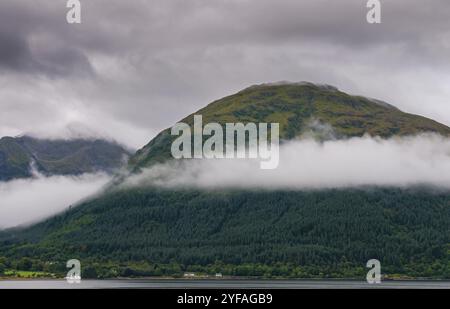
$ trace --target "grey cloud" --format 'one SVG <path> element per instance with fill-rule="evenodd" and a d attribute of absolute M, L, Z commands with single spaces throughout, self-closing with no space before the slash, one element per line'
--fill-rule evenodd
<path fill-rule="evenodd" d="M 139 147 L 146 143 L 155 133 L 212 101 L 253 84 L 282 80 L 300 81 L 304 80 L 335 85 L 344 91 L 376 98 L 389 102 L 408 112 L 418 113 L 450 124 L 450 107 L 448 103 L 450 78 L 450 2 L 443 0 L 430 0 L 425 7 L 422 0 L 382 1 L 382 25 L 368 25 L 365 20 L 367 10 L 365 0 L 336 1 L 332 0 L 247 0 L 208 1 L 204 0 L 109 1 L 99 0 L 82 1 L 82 24 L 69 26 L 65 21 L 65 1 L 40 0 L 39 5 L 25 0 L 7 0 L 0 3 L 0 76 L 11 88 L 0 90 L 0 106 L 10 106 L 11 101 L 29 111 L 20 114 L 12 108 L 0 125 L 0 135 L 32 129 L 44 134 L 54 134 L 51 123 L 58 123 L 58 128 L 73 121 L 74 114 L 82 118 L 80 123 L 95 130 L 102 129 L 113 135 L 121 134 L 121 141 Z M 53 115 L 39 119 L 32 116 L 37 113 Z M 24 87 L 28 93 L 20 93 Z"/>
<path fill-rule="evenodd" d="M 36 11 L 33 10 L 33 6 L 28 6 L 23 2 L 13 3 L 8 2 L 0 4 L 0 66 L 5 70 L 2 74 L 8 74 L 8 70 L 19 73 L 43 75 L 52 78 L 58 78 L 70 76 L 85 77 L 93 76 L 94 72 L 89 60 L 84 51 L 71 44 L 64 31 L 55 30 L 61 28 L 61 20 L 56 21 L 55 16 L 51 15 L 52 11 L 45 11 L 45 5 L 41 6 L 36 6 Z M 64 17 L 64 11 L 60 9 L 60 17 Z"/>
<path fill-rule="evenodd" d="M 94 73 L 93 68 L 85 54 L 74 49 L 45 50 L 39 52 L 31 50 L 26 39 L 19 37 L 14 37 L 8 34 L 4 35 L 0 34 L 0 40 L 2 43 L 2 47 L 0 47 L 0 66 L 7 70 L 15 71 L 19 73 L 36 74 L 44 75 L 50 78 L 55 78 L 71 76 L 84 77 L 91 77 Z M 3 74 L 8 73 L 3 71 Z"/>
<path fill-rule="evenodd" d="M 141 174 L 130 176 L 122 186 L 158 186 L 171 188 L 178 187 L 215 189 L 216 188 L 226 188 L 251 189 L 255 188 L 272 189 L 312 189 L 381 186 L 407 187 L 412 186 L 431 186 L 446 190 L 450 190 L 450 140 L 439 136 L 428 135 L 414 137 L 385 139 L 373 138 L 368 136 L 343 140 L 332 140 L 320 143 L 311 139 L 290 142 L 280 146 L 280 165 L 275 169 L 262 171 L 258 160 L 241 159 L 191 160 L 178 161 L 154 166 L 144 170 Z"/>
<path fill-rule="evenodd" d="M 27 42 L 23 38 L 19 38 L 15 36 L 10 33 L 4 33 L 0 32 L 0 42 L 2 42 L 0 49 L 0 66 L 3 66 L 4 68 L 13 69 L 21 71 L 26 69 L 26 67 L 30 65 L 28 62 L 31 57 L 31 53 L 28 46 Z"/>
<path fill-rule="evenodd" d="M 7 228 L 32 223 L 60 212 L 75 204 L 81 200 L 96 193 L 110 180 L 109 176 L 102 174 L 86 174 L 76 177 L 60 176 L 44 177 L 40 175 L 33 179 L 20 179 L 7 182 L 0 182 L 0 193 L 2 197 L 0 200 L 0 229 Z"/>

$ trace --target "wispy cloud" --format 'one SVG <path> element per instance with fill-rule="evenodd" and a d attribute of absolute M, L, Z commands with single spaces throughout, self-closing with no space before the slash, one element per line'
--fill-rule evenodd
<path fill-rule="evenodd" d="M 110 180 L 110 176 L 103 174 L 86 174 L 79 176 L 59 176 L 45 177 L 35 173 L 36 177 L 31 179 L 19 179 L 6 182 L 0 182 L 0 228 L 12 227 L 33 222 L 55 214 L 62 211 L 77 202 L 97 192 Z"/>

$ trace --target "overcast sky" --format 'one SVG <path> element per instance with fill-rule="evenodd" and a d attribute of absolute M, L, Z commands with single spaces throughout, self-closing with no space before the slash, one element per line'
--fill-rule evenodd
<path fill-rule="evenodd" d="M 254 84 L 284 80 L 293 81 L 307 81 L 332 84 L 343 91 L 378 98 L 409 112 L 426 115 L 450 126 L 450 0 L 396 0 L 382 0 L 382 24 L 375 25 L 366 23 L 366 0 L 151 0 L 82 0 L 82 24 L 66 24 L 66 0 L 1 0 L 0 8 L 0 136 L 21 134 L 26 132 L 41 136 L 105 135 L 136 148 L 143 146 L 159 131 L 210 102 Z"/>

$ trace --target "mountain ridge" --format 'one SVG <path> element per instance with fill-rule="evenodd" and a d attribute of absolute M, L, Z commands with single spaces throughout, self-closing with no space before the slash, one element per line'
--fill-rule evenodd
<path fill-rule="evenodd" d="M 216 122 L 223 125 L 227 122 L 280 122 L 280 136 L 281 142 L 301 136 L 307 128 L 308 122 L 314 119 L 331 126 L 339 138 L 359 137 L 365 134 L 387 138 L 397 135 L 402 136 L 430 132 L 438 133 L 444 136 L 450 136 L 450 128 L 445 125 L 431 119 L 421 116 L 404 112 L 388 103 L 375 99 L 346 94 L 335 87 L 330 85 L 319 85 L 308 82 L 291 83 L 287 82 L 278 82 L 250 86 L 236 93 L 211 102 L 206 106 L 180 120 L 193 127 L 193 115 L 200 113 L 203 117 L 203 123 Z M 144 167 L 170 159 L 170 146 L 174 138 L 170 134 L 170 128 L 166 128 L 130 158 L 129 169 L 133 171 L 138 171 Z"/>
<path fill-rule="evenodd" d="M 113 186 L 113 188 L 58 215 L 28 227 L 0 232 L 0 262 L 13 269 L 45 271 L 65 276 L 67 259 L 79 258 L 83 266 L 83 278 L 101 278 L 143 276 L 182 276 L 184 271 L 213 275 L 218 272 L 232 276 L 254 276 L 263 278 L 365 278 L 367 260 L 375 258 L 381 261 L 384 274 L 391 278 L 450 278 L 450 195 L 447 191 L 440 191 L 422 187 L 395 188 L 378 186 L 359 188 L 307 190 L 281 189 L 263 190 L 203 189 Z M 242 121 L 282 122 L 281 137 L 287 139 L 295 138 L 303 133 L 311 116 L 331 126 L 339 138 L 355 137 L 370 134 L 386 138 L 432 132 L 450 137 L 450 128 L 427 118 L 406 113 L 363 97 L 350 96 L 330 87 L 318 87 L 310 84 L 282 85 L 247 88 L 240 92 L 214 102 L 181 120 L 192 125 L 192 116 L 201 112 L 205 121 L 232 122 Z M 128 168 L 134 172 L 158 162 L 170 159 L 170 144 L 173 138 L 167 128 L 136 153 L 130 161 Z"/>
<path fill-rule="evenodd" d="M 126 149 L 117 143 L 100 139 L 83 139 L 79 138 L 66 140 L 62 139 L 44 139 L 36 138 L 26 135 L 16 137 L 5 136 L 0 139 L 0 180 L 6 181 L 18 178 L 27 178 L 32 176 L 32 172 L 29 167 L 33 164 L 38 172 L 48 176 L 53 175 L 75 175 L 100 171 L 111 173 L 116 169 L 124 165 L 125 161 L 132 154 Z"/>

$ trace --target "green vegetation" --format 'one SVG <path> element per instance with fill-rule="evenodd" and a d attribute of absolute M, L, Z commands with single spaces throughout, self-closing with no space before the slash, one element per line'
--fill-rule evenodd
<path fill-rule="evenodd" d="M 39 278 L 49 278 L 56 277 L 54 274 L 45 272 L 33 271 L 22 271 L 12 270 L 8 270 L 4 272 L 4 276 L 11 278 L 11 277 L 18 278 L 34 279 Z"/>
<path fill-rule="evenodd" d="M 10 230 L 0 233 L 0 271 L 14 271 L 41 272 L 64 277 L 66 260 L 76 258 L 82 262 L 82 274 L 84 278 L 102 278 L 124 276 L 180 276 L 185 272 L 239 276 L 310 278 L 364 278 L 366 272 L 365 263 L 373 258 L 381 260 L 383 273 L 393 277 L 409 277 L 450 278 L 450 193 L 428 188 L 376 188 L 302 191 L 249 191 L 173 190 L 150 188 L 119 189 L 112 187 L 106 193 L 45 221 L 27 228 Z M 194 114 L 203 114 L 203 122 L 279 122 L 281 139 L 288 140 L 310 132 L 309 123 L 314 120 L 331 125 L 337 138 L 367 135 L 386 137 L 432 132 L 450 137 L 450 128 L 426 118 L 405 113 L 385 103 L 343 93 L 332 87 L 306 84 L 252 86 L 238 93 L 214 102 Z M 131 158 L 129 165 L 130 171 L 138 171 L 142 168 L 170 158 L 170 146 L 173 139 L 168 130 L 164 130 Z M 39 156 L 42 170 L 64 166 L 69 170 L 84 168 L 85 156 L 81 155 L 61 165 L 55 163 L 56 158 L 48 154 Z M 14 149 L 24 149 L 23 144 L 2 146 L 0 142 L 0 166 Z M 13 157 L 17 168 L 28 162 L 27 152 Z M 192 125 L 193 114 L 182 120 Z M 110 155 L 104 155 L 99 162 L 107 161 Z"/>
<path fill-rule="evenodd" d="M 10 261 L 4 257 L 0 257 L 0 277 L 5 277 L 12 278 L 10 277 L 21 278 L 44 278 L 55 277 L 55 274 L 48 271 L 52 269 L 55 270 L 55 269 L 52 265 L 43 263 L 39 261 L 25 257 L 14 261 Z"/>
<path fill-rule="evenodd" d="M 6 264 L 7 262 L 6 258 L 1 258 L 0 256 L 0 277 L 4 275 L 5 275 L 6 268 Z"/>
<path fill-rule="evenodd" d="M 144 189 L 117 191 L 90 201 L 46 221 L 23 230 L 11 230 L 3 234 L 0 252 L 16 269 L 65 273 L 65 260 L 79 258 L 90 277 L 180 275 L 186 271 L 212 274 L 219 272 L 228 275 L 271 277 L 363 277 L 366 271 L 365 262 L 374 257 L 382 262 L 383 272 L 395 276 L 450 278 L 450 194 L 443 192 L 434 192 L 426 188 L 406 189 L 370 188 L 366 189 L 310 191 L 306 192 L 282 191 L 208 191 Z M 51 271 L 44 265 L 56 267 Z"/>
<path fill-rule="evenodd" d="M 280 138 L 286 140 L 297 137 L 311 130 L 308 124 L 313 119 L 331 125 L 337 138 L 360 136 L 368 134 L 387 138 L 396 135 L 413 135 L 425 132 L 434 132 L 446 136 L 450 136 L 450 128 L 432 120 L 419 116 L 405 113 L 386 103 L 358 96 L 352 96 L 342 92 L 330 86 L 320 86 L 307 84 L 260 85 L 247 88 L 235 94 L 213 102 L 205 107 L 181 120 L 193 126 L 193 114 L 202 114 L 204 123 L 215 122 L 223 125 L 228 122 L 280 122 Z M 130 160 L 130 170 L 136 170 L 171 158 L 170 147 L 174 138 L 170 134 L 170 130 L 166 129 L 135 154 Z"/>
<path fill-rule="evenodd" d="M 31 162 L 35 163 L 38 170 L 42 173 L 48 175 L 75 175 L 88 172 L 103 171 L 110 172 L 124 164 L 124 156 L 128 156 L 129 152 L 119 145 L 115 143 L 102 140 L 85 140 L 81 139 L 73 140 L 45 140 L 32 138 L 27 136 L 14 138 L 10 137 L 5 137 L 0 139 L 0 181 L 9 180 L 15 178 L 31 177 L 30 166 Z"/>
<path fill-rule="evenodd" d="M 0 181 L 15 178 L 30 177 L 29 166 L 31 159 L 30 155 L 20 144 L 16 143 L 14 138 L 9 137 L 5 137 L 0 140 Z"/>

